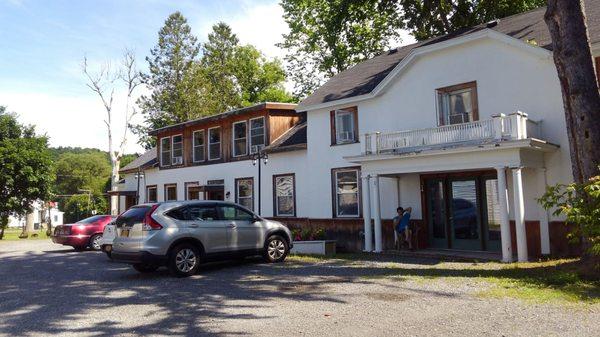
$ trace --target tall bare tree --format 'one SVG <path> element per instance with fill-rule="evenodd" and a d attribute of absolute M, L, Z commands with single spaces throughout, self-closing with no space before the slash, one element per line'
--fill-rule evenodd
<path fill-rule="evenodd" d="M 553 54 L 562 90 L 574 180 L 581 183 L 598 174 L 598 166 L 600 162 L 600 94 L 598 88 L 598 83 L 595 75 L 586 22 L 584 0 L 549 0 L 545 17 L 553 42 Z"/>
<path fill-rule="evenodd" d="M 119 69 L 112 71 L 109 63 L 104 64 L 97 73 L 90 72 L 86 56 L 84 59 L 82 68 L 87 80 L 86 84 L 100 99 L 103 105 L 106 115 L 104 122 L 107 128 L 108 148 L 111 164 L 111 190 L 116 192 L 119 179 L 120 162 L 123 156 L 128 139 L 128 128 L 133 118 L 138 113 L 132 101 L 137 87 L 141 84 L 140 72 L 137 70 L 135 57 L 132 51 L 125 50 Z M 125 103 L 122 112 L 124 118 L 123 133 L 120 139 L 116 143 L 114 137 L 113 110 L 113 106 L 115 91 L 125 88 Z M 118 212 L 118 196 L 113 194 L 111 197 L 111 214 L 116 215 Z"/>

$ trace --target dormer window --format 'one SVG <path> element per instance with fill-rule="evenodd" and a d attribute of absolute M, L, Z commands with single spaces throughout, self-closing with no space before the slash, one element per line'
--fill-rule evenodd
<path fill-rule="evenodd" d="M 478 108 L 476 82 L 471 82 L 437 89 L 438 119 L 438 126 L 466 123 L 478 120 Z"/>
<path fill-rule="evenodd" d="M 331 110 L 332 141 L 332 145 L 338 145 L 358 142 L 358 130 L 357 107 L 351 107 L 332 111 Z"/>
<path fill-rule="evenodd" d="M 171 156 L 172 152 L 171 143 L 171 138 L 169 137 L 163 137 L 165 138 L 161 138 L 160 147 L 161 154 L 160 159 L 161 166 L 170 166 L 171 164 Z"/>
<path fill-rule="evenodd" d="M 183 136 L 181 135 L 176 135 L 172 137 L 172 165 L 182 165 L 183 163 Z"/>
<path fill-rule="evenodd" d="M 209 147 L 208 156 L 209 160 L 217 160 L 221 158 L 221 131 L 220 127 L 215 127 L 208 130 L 208 143 Z"/>
<path fill-rule="evenodd" d="M 233 157 L 243 156 L 247 155 L 247 125 L 246 121 L 242 121 L 233 123 Z"/>

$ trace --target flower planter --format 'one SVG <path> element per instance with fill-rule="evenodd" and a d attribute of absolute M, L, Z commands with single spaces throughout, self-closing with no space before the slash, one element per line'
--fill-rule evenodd
<path fill-rule="evenodd" d="M 314 240 L 312 241 L 293 241 L 293 247 L 290 253 L 299 254 L 328 255 L 336 253 L 336 240 Z"/>

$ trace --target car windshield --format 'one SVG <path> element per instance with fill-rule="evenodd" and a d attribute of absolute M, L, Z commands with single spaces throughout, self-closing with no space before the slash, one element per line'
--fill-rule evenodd
<path fill-rule="evenodd" d="M 80 224 L 90 224 L 100 220 L 106 216 L 102 215 L 95 215 L 97 216 L 92 216 L 81 220 L 76 223 Z"/>
<path fill-rule="evenodd" d="M 128 210 L 119 216 L 115 221 L 115 226 L 119 227 L 125 224 L 129 226 L 134 224 L 143 222 L 143 220 L 146 214 L 152 207 L 150 206 L 139 206 L 137 207 L 133 207 Z"/>

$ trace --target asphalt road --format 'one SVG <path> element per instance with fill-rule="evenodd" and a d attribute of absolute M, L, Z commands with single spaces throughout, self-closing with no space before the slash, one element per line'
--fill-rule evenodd
<path fill-rule="evenodd" d="M 516 300 L 502 299 L 483 299 L 473 295 L 481 285 L 476 282 L 430 282 L 412 279 L 377 277 L 390 272 L 380 263 L 362 262 L 354 266 L 332 263 L 287 263 L 275 265 L 263 264 L 260 260 L 221 263 L 205 266 L 198 275 L 184 279 L 171 278 L 165 269 L 152 274 L 141 275 L 128 266 L 109 262 L 102 253 L 88 251 L 79 253 L 46 241 L 0 242 L 0 336 L 104 336 L 127 335 L 159 336 L 166 335 L 196 336 L 200 335 L 329 336 L 600 336 L 600 312 L 596 309 L 566 308 L 558 306 L 525 304 Z M 437 262 L 424 260 L 404 261 L 411 268 L 425 268 Z"/>

